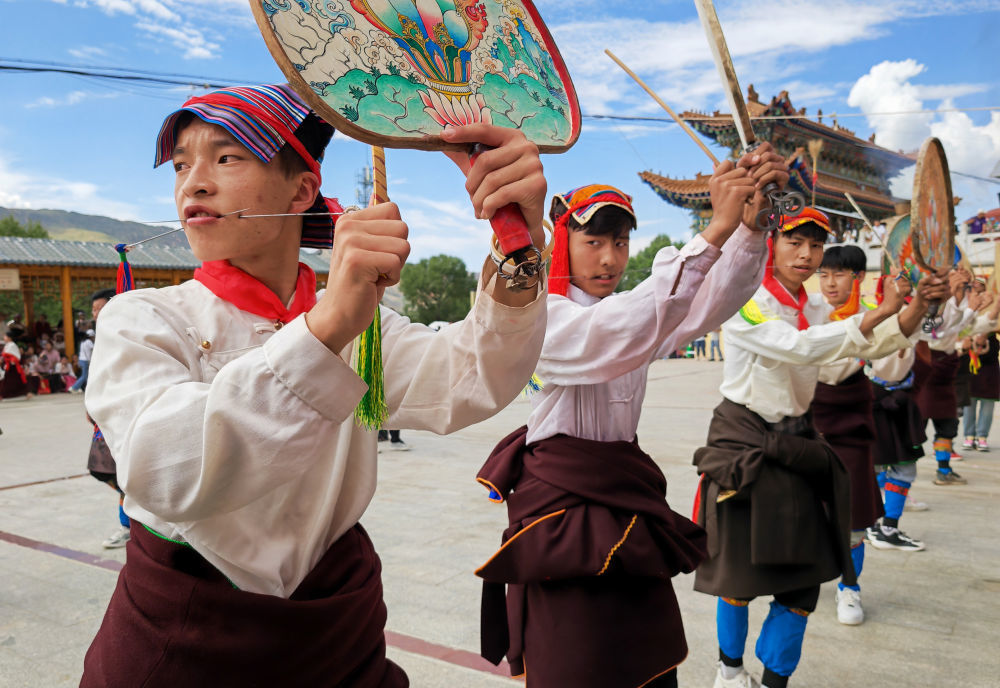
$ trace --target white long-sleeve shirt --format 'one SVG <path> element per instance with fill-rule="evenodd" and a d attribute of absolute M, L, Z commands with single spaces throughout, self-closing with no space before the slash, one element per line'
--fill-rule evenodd
<path fill-rule="evenodd" d="M 908 346 L 908 340 L 901 333 L 895 315 L 879 324 L 867 340 L 860 331 L 861 313 L 841 321 L 829 321 L 830 307 L 819 294 L 810 294 L 803 311 L 809 323 L 817 323 L 801 331 L 797 329 L 797 311 L 782 304 L 761 285 L 752 298 L 763 316 L 763 322 L 751 322 L 739 312 L 722 325 L 727 344 L 723 382 L 719 390 L 726 399 L 745 406 L 769 422 L 777 422 L 786 417 L 796 417 L 806 413 L 812 401 L 821 366 L 846 357 L 875 358 Z"/>
<path fill-rule="evenodd" d="M 631 441 L 635 437 L 645 392 L 648 365 L 706 332 L 714 330 L 749 298 L 762 278 L 767 252 L 764 234 L 741 226 L 720 250 L 697 236 L 680 251 L 669 246 L 656 253 L 651 275 L 633 290 L 598 299 L 570 285 L 567 297 L 548 295 L 548 328 L 536 371 L 544 386 L 531 397 L 533 409 L 528 421 L 528 443 L 561 434 L 598 441 Z"/>
<path fill-rule="evenodd" d="M 951 353 L 954 352 L 956 344 L 963 337 L 962 332 L 975 322 L 977 317 L 975 311 L 965 305 L 965 300 L 958 304 L 954 298 L 948 298 L 942 306 L 940 313 L 943 322 L 933 333 L 926 333 L 919 329 L 920 338 L 927 342 L 930 349 Z"/>
<path fill-rule="evenodd" d="M 311 334 L 302 315 L 280 328 L 217 297 L 195 279 L 175 287 L 134 291 L 116 297 L 101 311 L 99 341 L 92 361 L 86 399 L 88 411 L 101 428 L 115 458 L 128 516 L 170 538 L 187 542 L 242 590 L 288 597 L 334 541 L 356 524 L 375 493 L 377 436 L 356 426 L 352 413 L 367 387 L 346 362 Z M 522 308 L 506 307 L 482 292 L 468 318 L 436 332 L 383 308 L 381 312 L 386 401 L 390 412 L 388 427 L 447 433 L 492 416 L 516 397 L 533 371 L 544 336 L 546 313 L 543 297 Z"/>
<path fill-rule="evenodd" d="M 919 327 L 910 337 L 911 344 L 921 340 L 926 341 L 931 349 L 947 352 L 954 352 L 958 341 L 965 336 L 996 330 L 997 321 L 991 319 L 985 314 L 977 315 L 975 311 L 965 305 L 956 303 L 954 298 L 950 298 L 944 304 L 941 311 L 942 325 L 933 333 L 926 333 Z M 904 381 L 912 369 L 916 355 L 912 348 L 907 348 L 896 353 L 871 361 L 866 372 L 872 378 L 876 378 L 894 384 Z"/>

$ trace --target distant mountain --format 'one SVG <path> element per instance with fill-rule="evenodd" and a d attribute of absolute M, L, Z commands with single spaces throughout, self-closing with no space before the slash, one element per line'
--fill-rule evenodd
<path fill-rule="evenodd" d="M 13 216 L 19 223 L 37 222 L 46 229 L 53 239 L 113 243 L 132 242 L 149 237 L 176 226 L 147 225 L 134 222 L 117 220 L 108 217 L 89 215 L 69 211 L 45 209 L 11 209 L 0 207 L 0 217 Z M 157 240 L 158 244 L 163 246 L 186 247 L 188 242 L 181 231 Z"/>

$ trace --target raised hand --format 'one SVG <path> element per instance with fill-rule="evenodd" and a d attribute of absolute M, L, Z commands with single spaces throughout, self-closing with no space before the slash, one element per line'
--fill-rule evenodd
<path fill-rule="evenodd" d="M 401 220 L 398 207 L 392 202 L 381 204 L 342 216 L 337 223 L 326 292 L 316 305 L 306 314 L 306 322 L 311 332 L 334 352 L 339 353 L 370 324 L 385 287 L 398 283 L 401 271 L 410 251 L 407 225 Z"/>
<path fill-rule="evenodd" d="M 894 274 L 880 278 L 883 280 L 883 300 L 879 307 L 890 313 L 898 313 L 906 303 L 905 299 L 909 294 L 912 288 L 910 282 L 905 279 L 898 279 Z"/>
<path fill-rule="evenodd" d="M 748 169 L 755 184 L 756 192 L 751 201 L 744 208 L 742 218 L 743 224 L 752 229 L 757 230 L 756 219 L 760 211 L 769 206 L 769 200 L 760 191 L 772 182 L 776 183 L 780 189 L 784 189 L 789 179 L 789 170 L 784 158 L 774 151 L 770 143 L 765 142 L 749 153 L 743 154 L 736 166 Z"/>
<path fill-rule="evenodd" d="M 446 151 L 446 155 L 467 175 L 465 187 L 471 199 L 476 217 L 489 220 L 498 209 L 515 202 L 521 209 L 536 247 L 542 248 L 545 244 L 542 224 L 547 198 L 547 186 L 537 146 L 526 139 L 523 133 L 515 129 L 484 124 L 474 124 L 444 130 L 440 136 L 449 143 L 483 144 L 494 149 L 481 153 L 473 166 L 465 152 Z"/>
<path fill-rule="evenodd" d="M 968 271 L 960 267 L 951 270 L 948 274 L 948 279 L 952 294 L 955 298 L 957 303 L 961 303 L 970 284 L 972 279 L 972 275 Z"/>
<path fill-rule="evenodd" d="M 745 210 L 756 189 L 754 180 L 749 170 L 745 167 L 740 167 L 728 160 L 716 166 L 709 184 L 713 213 L 710 223 L 702 233 L 702 237 L 709 243 L 721 248 L 743 220 Z"/>

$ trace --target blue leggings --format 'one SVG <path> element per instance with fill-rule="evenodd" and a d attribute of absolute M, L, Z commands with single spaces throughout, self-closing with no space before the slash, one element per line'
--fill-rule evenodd
<path fill-rule="evenodd" d="M 818 586 L 775 595 L 757 641 L 754 653 L 767 669 L 780 676 L 787 677 L 793 673 L 801 657 L 801 648 L 809 614 L 815 610 L 820 590 Z M 750 601 L 719 597 L 717 605 L 717 633 L 723 663 L 739 666 L 742 662 L 748 631 L 748 606 Z"/>

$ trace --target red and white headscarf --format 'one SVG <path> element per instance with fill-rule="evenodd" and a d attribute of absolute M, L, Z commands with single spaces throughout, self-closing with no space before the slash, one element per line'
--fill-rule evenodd
<path fill-rule="evenodd" d="M 570 279 L 568 239 L 568 222 L 571 217 L 582 226 L 589 222 L 597 211 L 606 206 L 613 206 L 621 208 L 635 218 L 631 197 L 613 186 L 593 184 L 571 190 L 564 194 L 554 196 L 561 201 L 564 207 L 560 215 L 553 217 L 553 249 L 548 278 L 549 293 L 567 296 Z"/>

